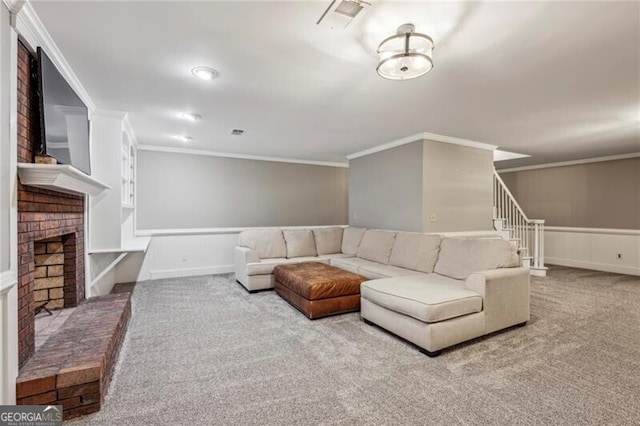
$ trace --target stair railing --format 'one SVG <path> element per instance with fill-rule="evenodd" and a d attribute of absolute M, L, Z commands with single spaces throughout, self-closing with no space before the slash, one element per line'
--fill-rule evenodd
<path fill-rule="evenodd" d="M 524 212 L 495 169 L 494 170 L 493 189 L 495 217 L 499 219 L 503 219 L 505 230 L 508 230 L 510 239 L 517 241 L 521 250 L 527 250 L 523 258 L 532 260 L 531 268 L 543 271 L 546 270 L 544 263 L 544 225 L 545 221 L 540 219 L 529 219 Z"/>

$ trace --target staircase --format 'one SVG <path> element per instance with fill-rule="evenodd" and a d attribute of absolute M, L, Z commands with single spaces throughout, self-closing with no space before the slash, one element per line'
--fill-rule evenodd
<path fill-rule="evenodd" d="M 494 228 L 498 231 L 503 232 L 508 239 L 516 242 L 519 248 L 523 265 L 530 268 L 532 275 L 541 276 L 546 276 L 547 269 L 544 265 L 544 220 L 538 219 L 529 219 L 523 211 L 494 168 L 493 190 L 494 220 Z"/>

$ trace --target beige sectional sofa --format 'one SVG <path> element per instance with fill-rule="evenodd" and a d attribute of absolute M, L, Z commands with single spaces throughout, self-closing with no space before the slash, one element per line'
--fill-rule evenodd
<path fill-rule="evenodd" d="M 245 231 L 240 234 L 239 246 L 235 248 L 236 278 L 249 292 L 273 288 L 273 268 L 278 264 L 309 261 L 319 261 L 365 276 L 370 280 L 361 284 L 361 316 L 367 322 L 375 324 L 417 345 L 428 355 L 437 355 L 443 348 L 515 325 L 527 323 L 529 316 L 529 270 L 520 266 L 520 260 L 514 244 L 499 238 L 447 238 L 440 235 L 367 229 L 350 227 L 325 227 L 327 228 L 263 229 Z"/>

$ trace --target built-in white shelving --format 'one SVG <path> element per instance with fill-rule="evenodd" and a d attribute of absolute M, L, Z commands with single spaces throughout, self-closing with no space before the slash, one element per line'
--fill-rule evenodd
<path fill-rule="evenodd" d="M 151 241 L 151 237 L 136 237 L 126 240 L 121 240 L 121 247 L 108 248 L 94 249 L 90 250 L 89 254 L 110 253 L 125 253 L 142 252 L 146 252 Z"/>
<path fill-rule="evenodd" d="M 149 244 L 148 240 L 135 238 L 135 187 L 137 146 L 135 136 L 124 113 L 97 110 L 92 119 L 92 153 L 94 174 L 110 184 L 114 189 L 107 194 L 92 197 L 89 213 L 89 254 L 144 252 Z"/>

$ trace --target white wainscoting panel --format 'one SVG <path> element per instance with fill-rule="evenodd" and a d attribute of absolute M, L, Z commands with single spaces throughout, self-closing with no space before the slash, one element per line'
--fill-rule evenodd
<path fill-rule="evenodd" d="M 131 253 L 116 266 L 116 282 L 120 283 L 162 278 L 227 273 L 234 271 L 233 247 L 237 245 L 240 228 L 232 231 L 223 233 L 210 233 L 179 235 L 176 231 L 170 235 L 162 235 L 152 236 L 152 240 L 146 253 Z"/>
<path fill-rule="evenodd" d="M 640 230 L 602 229 L 594 228 L 545 227 L 545 263 L 632 275 L 640 275 Z"/>

